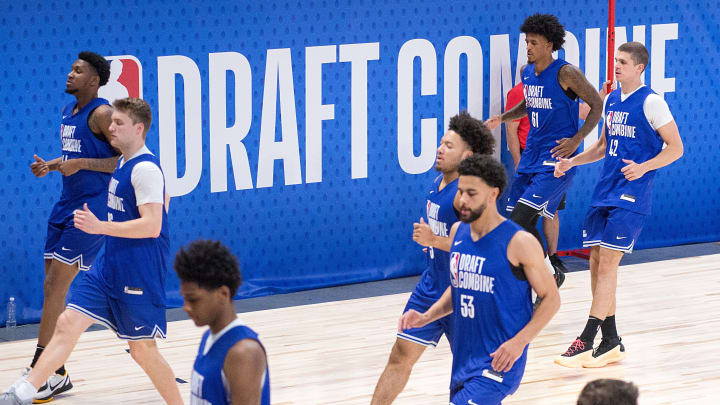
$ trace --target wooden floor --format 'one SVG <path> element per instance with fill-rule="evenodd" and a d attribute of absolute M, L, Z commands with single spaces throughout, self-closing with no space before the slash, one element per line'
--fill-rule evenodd
<path fill-rule="evenodd" d="M 640 404 L 720 404 L 720 255 L 710 255 L 621 267 L 618 295 L 618 327 L 628 351 L 628 359 L 623 363 L 596 370 L 563 368 L 552 363 L 553 357 L 564 351 L 584 325 L 590 305 L 588 271 L 569 273 L 561 292 L 563 302 L 559 313 L 531 346 L 525 376 L 519 389 L 504 404 L 573 404 L 585 383 L 596 378 L 619 378 L 633 381 L 641 388 Z M 259 333 L 269 353 L 273 404 L 368 404 L 378 377 L 384 366 L 395 336 L 395 324 L 409 294 L 384 296 L 246 313 L 241 318 Z M 107 331 L 85 333 L 67 364 L 75 389 L 56 400 L 56 404 L 156 404 L 162 402 L 148 379 L 125 351 L 126 346 Z M 451 358 L 447 343 L 444 339 L 438 348 L 427 350 L 416 366 L 405 390 L 395 404 L 447 404 Z M 201 333 L 189 320 L 169 324 L 169 339 L 161 344 L 161 350 L 179 378 L 188 381 Z M 7 387 L 15 380 L 34 349 L 34 339 L 0 344 L 0 387 Z M 190 387 L 189 383 L 179 385 L 184 398 L 188 398 Z"/>

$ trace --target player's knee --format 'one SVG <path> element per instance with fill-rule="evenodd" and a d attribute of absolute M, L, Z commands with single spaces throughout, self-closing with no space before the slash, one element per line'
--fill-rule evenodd
<path fill-rule="evenodd" d="M 143 340 L 137 341 L 129 342 L 129 348 L 130 354 L 134 361 L 141 365 L 150 359 L 151 356 L 155 347 L 154 344 L 155 342 L 151 340 Z"/>
<path fill-rule="evenodd" d="M 524 204 L 518 203 L 513 210 L 510 216 L 510 219 L 525 229 L 535 229 L 537 221 L 539 217 L 539 212 L 535 209 Z"/>
<path fill-rule="evenodd" d="M 412 351 L 407 346 L 407 344 L 413 344 L 404 341 L 398 340 L 393 347 L 388 362 L 391 366 L 410 369 L 412 368 L 417 357 L 413 355 Z"/>
<path fill-rule="evenodd" d="M 71 310 L 67 309 L 61 313 L 57 320 L 55 327 L 54 335 L 67 335 L 71 333 L 75 328 L 75 321 L 72 316 Z"/>

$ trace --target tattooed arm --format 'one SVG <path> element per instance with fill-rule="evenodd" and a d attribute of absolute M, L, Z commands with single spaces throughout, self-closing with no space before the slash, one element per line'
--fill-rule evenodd
<path fill-rule="evenodd" d="M 602 114 L 603 102 L 597 91 L 588 81 L 580 69 L 570 64 L 565 64 L 560 70 L 558 74 L 558 80 L 563 89 L 570 89 L 576 94 L 586 103 L 590 106 L 590 110 L 583 125 L 573 137 L 569 138 L 564 138 L 557 141 L 558 145 L 551 150 L 553 157 L 567 158 L 573 154 L 583 140 L 598 123 Z"/>

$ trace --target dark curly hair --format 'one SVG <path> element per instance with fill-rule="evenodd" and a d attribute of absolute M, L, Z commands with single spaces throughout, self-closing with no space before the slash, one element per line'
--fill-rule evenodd
<path fill-rule="evenodd" d="M 488 155 L 493 153 L 495 141 L 489 129 L 485 126 L 483 122 L 474 118 L 464 109 L 457 115 L 452 117 L 449 122 L 449 129 L 457 133 L 470 147 L 474 154 Z"/>
<path fill-rule="evenodd" d="M 197 240 L 181 248 L 177 253 L 174 262 L 174 268 L 180 280 L 184 282 L 194 282 L 206 290 L 214 290 L 224 285 L 228 287 L 232 298 L 242 281 L 239 267 L 236 257 L 220 241 L 202 240 Z"/>
<path fill-rule="evenodd" d="M 565 41 L 565 31 L 563 25 L 561 24 L 556 16 L 549 14 L 535 14 L 526 18 L 520 29 L 524 34 L 539 34 L 546 38 L 547 41 L 553 43 L 553 52 L 561 49 Z"/>
<path fill-rule="evenodd" d="M 502 195 L 507 183 L 506 171 L 504 166 L 494 158 L 488 155 L 473 154 L 472 156 L 465 159 L 459 164 L 458 172 L 460 176 L 475 176 L 480 178 L 491 187 L 495 187 L 499 189 L 498 198 Z"/>
<path fill-rule="evenodd" d="M 83 51 L 78 54 L 78 59 L 86 61 L 89 64 L 94 68 L 99 77 L 99 86 L 105 85 L 108 81 L 110 74 L 110 65 L 108 61 L 102 56 L 96 53 L 87 51 Z"/>

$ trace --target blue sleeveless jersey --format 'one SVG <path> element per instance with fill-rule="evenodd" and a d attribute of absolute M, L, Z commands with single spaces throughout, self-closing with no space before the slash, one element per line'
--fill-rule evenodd
<path fill-rule="evenodd" d="M 110 296 L 124 302 L 133 303 L 150 303 L 160 306 L 165 306 L 165 291 L 164 286 L 170 258 L 167 214 L 163 206 L 162 215 L 162 230 L 158 238 L 126 238 L 106 236 L 105 250 L 97 260 L 101 276 L 107 287 Z M 141 162 L 149 161 L 160 167 L 158 158 L 151 154 L 142 154 L 126 162 L 120 167 L 121 159 L 111 179 L 108 192 L 106 196 L 108 221 L 122 222 L 140 218 L 139 210 L 137 206 L 135 192 L 131 182 L 131 175 L 134 166 Z"/>
<path fill-rule="evenodd" d="M 252 339 L 261 344 L 256 333 L 251 329 L 245 326 L 235 326 L 222 335 L 218 340 L 213 343 L 207 354 L 203 354 L 206 343 L 210 334 L 209 330 L 204 333 L 193 368 L 191 383 L 191 405 L 228 405 L 232 403 L 230 388 L 224 378 L 222 370 L 227 352 L 238 342 L 244 339 Z M 261 405 L 270 405 L 270 391 L 269 370 L 268 366 L 263 379 L 262 388 Z"/>
<path fill-rule="evenodd" d="M 434 181 L 426 202 L 426 212 L 424 217 L 435 235 L 447 237 L 453 224 L 458 221 L 453 204 L 454 199 L 457 193 L 458 178 L 446 185 L 442 190 L 437 190 L 443 178 L 441 174 Z M 428 248 L 428 265 L 422 275 L 421 279 L 416 287 L 416 292 L 428 298 L 440 298 L 449 285 L 448 271 L 449 253 L 439 249 Z"/>
<path fill-rule="evenodd" d="M 608 97 L 606 102 L 605 121 L 606 151 L 602 172 L 591 201 L 591 206 L 613 206 L 620 207 L 642 214 L 650 214 L 652 202 L 652 188 L 656 171 L 652 170 L 646 173 L 639 179 L 632 181 L 626 180 L 621 170 L 626 165 L 621 159 L 631 160 L 639 164 L 644 162 L 656 156 L 662 149 L 663 141 L 656 130 L 652 128 L 644 113 L 643 106 L 646 99 L 650 94 L 656 94 L 649 88 L 643 85 L 624 101 L 621 100 L 621 89 L 614 90 Z"/>
<path fill-rule="evenodd" d="M 522 73 L 523 90 L 527 108 L 527 115 L 530 122 L 530 127 L 526 143 L 526 147 L 522 154 L 517 173 L 533 173 L 553 171 L 556 160 L 552 156 L 551 149 L 558 145 L 557 140 L 574 136 L 577 132 L 579 127 L 579 106 L 578 101 L 569 98 L 559 83 L 558 78 L 559 71 L 567 62 L 557 59 L 536 77 L 534 64 L 529 64 Z M 574 167 L 568 174 L 574 174 Z"/>
<path fill-rule="evenodd" d="M 507 256 L 508 245 L 513 236 L 523 228 L 510 220 L 506 220 L 477 241 L 472 241 L 469 224 L 461 223 L 458 227 L 450 254 L 450 265 L 453 311 L 453 358 L 451 384 L 451 391 L 457 390 L 471 379 L 484 378 L 492 372 L 490 353 L 494 352 L 502 344 L 517 334 L 530 321 L 532 314 L 531 288 L 528 282 L 518 280 L 512 272 Z M 522 355 L 508 372 L 486 378 L 500 383 L 508 394 L 513 393 L 519 385 L 524 372 L 527 354 L 526 346 Z"/>
<path fill-rule="evenodd" d="M 60 200 L 54 207 L 50 217 L 50 222 L 57 223 L 63 223 L 72 219 L 73 211 L 81 207 L 86 201 L 91 211 L 103 221 L 105 217 L 105 205 L 110 174 L 86 170 L 81 170 L 70 176 L 62 176 L 62 191 Z M 63 117 L 60 132 L 62 144 L 62 161 L 81 158 L 109 158 L 117 155 L 108 142 L 97 139 L 90 129 L 88 123 L 88 117 L 97 107 L 108 104 L 107 100 L 100 98 L 95 98 L 74 114 L 72 112 L 77 103 L 71 103 L 63 108 Z"/>

